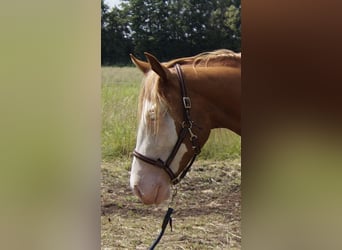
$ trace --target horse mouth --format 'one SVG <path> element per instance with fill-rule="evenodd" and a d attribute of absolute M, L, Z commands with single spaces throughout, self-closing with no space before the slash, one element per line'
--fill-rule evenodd
<path fill-rule="evenodd" d="M 161 186 L 157 186 L 155 189 L 155 191 L 151 194 L 148 195 L 141 190 L 138 185 L 135 185 L 133 189 L 134 192 L 137 197 L 141 200 L 143 204 L 147 205 L 151 205 L 153 204 L 158 205 L 169 198 L 169 193 L 168 191 L 164 192 L 166 191 L 163 192 Z"/>

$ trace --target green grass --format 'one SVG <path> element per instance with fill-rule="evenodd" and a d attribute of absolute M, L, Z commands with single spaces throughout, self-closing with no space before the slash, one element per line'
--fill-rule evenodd
<path fill-rule="evenodd" d="M 115 158 L 120 157 L 129 158 L 135 146 L 137 126 L 137 109 L 140 86 L 143 75 L 138 69 L 131 67 L 103 67 L 102 70 L 102 158 L 106 161 L 111 161 Z M 240 137 L 229 131 L 222 129 L 213 130 L 208 141 L 203 148 L 199 158 L 204 159 L 209 159 L 222 160 L 239 158 L 241 150 L 241 142 Z"/>
<path fill-rule="evenodd" d="M 213 160 L 217 160 L 234 159 L 241 157 L 241 137 L 226 129 L 216 129 L 212 131 L 208 140 L 202 149 L 199 158 L 209 160 L 209 159 Z"/>
<path fill-rule="evenodd" d="M 136 120 L 138 98 L 142 74 L 137 69 L 126 67 L 122 68 L 114 67 L 106 67 L 102 69 L 102 158 L 106 160 L 110 160 L 116 157 L 128 157 L 133 149 L 135 144 L 137 125 L 137 118 Z"/>

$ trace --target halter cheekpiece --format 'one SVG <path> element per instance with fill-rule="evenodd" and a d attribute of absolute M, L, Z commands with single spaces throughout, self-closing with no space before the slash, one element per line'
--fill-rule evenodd
<path fill-rule="evenodd" d="M 171 180 L 172 184 L 176 184 L 180 182 L 180 180 L 184 178 L 194 162 L 196 157 L 200 152 L 200 148 L 197 135 L 194 134 L 192 130 L 194 122 L 191 119 L 190 113 L 191 105 L 191 100 L 187 93 L 187 91 L 181 68 L 179 64 L 176 64 L 175 67 L 177 73 L 178 81 L 179 81 L 182 100 L 183 114 L 182 128 L 178 136 L 178 139 L 169 156 L 165 162 L 163 160 L 159 159 L 156 160 L 148 157 L 141 154 L 135 150 L 133 151 L 133 155 L 137 158 L 143 161 L 156 167 L 162 168 L 169 176 Z M 175 157 L 180 147 L 187 135 L 189 133 L 189 138 L 192 145 L 193 151 L 193 156 L 184 169 L 177 177 L 170 167 L 171 163 Z"/>

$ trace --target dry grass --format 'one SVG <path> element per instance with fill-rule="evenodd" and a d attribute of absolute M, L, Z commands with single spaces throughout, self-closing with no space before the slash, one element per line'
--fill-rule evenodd
<path fill-rule="evenodd" d="M 222 162 L 202 161 L 196 162 L 188 176 L 182 181 L 173 205 L 175 211 L 173 215 L 173 233 L 168 228 L 157 249 L 241 249 L 240 212 L 240 162 L 237 160 L 233 162 Z M 133 195 L 129 187 L 129 170 L 130 161 L 124 160 L 102 164 L 102 186 L 101 190 L 102 204 L 102 214 L 101 218 L 102 228 L 102 249 L 147 249 L 159 233 L 162 220 L 167 208 L 167 204 L 159 206 L 145 206 Z"/>

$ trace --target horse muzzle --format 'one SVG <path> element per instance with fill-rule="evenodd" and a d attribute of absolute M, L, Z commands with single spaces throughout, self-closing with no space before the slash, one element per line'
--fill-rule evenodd
<path fill-rule="evenodd" d="M 150 205 L 155 204 L 157 205 L 167 200 L 170 196 L 170 188 L 168 187 L 160 186 L 156 186 L 150 189 L 143 188 L 143 187 L 138 185 L 134 185 L 133 187 L 133 191 L 138 198 L 146 205 Z"/>
<path fill-rule="evenodd" d="M 130 181 L 130 185 L 134 193 L 143 203 L 148 205 L 155 204 L 159 204 L 166 200 L 170 197 L 171 191 L 171 184 L 169 178 L 165 172 L 161 169 L 150 166 L 140 167 L 142 166 L 133 166 L 131 172 Z"/>

